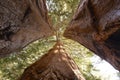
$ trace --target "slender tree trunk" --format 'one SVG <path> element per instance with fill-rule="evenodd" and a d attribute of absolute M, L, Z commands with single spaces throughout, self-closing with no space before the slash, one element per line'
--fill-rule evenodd
<path fill-rule="evenodd" d="M 68 26 L 64 34 L 65 37 L 72 39 L 79 42 L 79 43 L 83 45 L 92 51 L 99 56 L 107 61 L 111 64 L 118 70 L 120 71 L 120 0 L 81 0 L 81 1 L 75 14 L 72 20 Z"/>
<path fill-rule="evenodd" d="M 34 41 L 41 38 L 49 36 L 53 33 L 52 30 L 52 29 L 48 21 L 46 5 L 44 4 L 46 4 L 45 0 L 0 0 L 0 57 L 5 56 L 8 54 L 13 53 L 11 52 L 19 51 L 24 47 L 33 41 Z"/>
<path fill-rule="evenodd" d="M 50 51 L 49 49 L 49 52 L 41 57 L 41 58 L 26 69 L 25 70 L 23 74 L 22 75 L 20 80 L 85 80 L 81 73 L 80 72 L 78 67 L 75 63 L 66 52 L 64 48 L 63 47 L 62 43 L 58 42 Z"/>

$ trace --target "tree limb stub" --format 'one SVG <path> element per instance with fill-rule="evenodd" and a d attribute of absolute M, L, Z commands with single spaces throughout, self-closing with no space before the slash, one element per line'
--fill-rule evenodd
<path fill-rule="evenodd" d="M 52 35 L 53 33 L 52 27 L 50 26 L 47 15 L 47 10 L 45 0 L 0 0 L 0 57 L 6 56 L 7 55 L 13 52 L 19 51 L 24 47 L 30 43 L 38 39 Z"/>
<path fill-rule="evenodd" d="M 65 37 L 72 39 L 79 42 L 79 43 L 83 45 L 92 51 L 99 56 L 107 61 L 111 64 L 118 70 L 120 71 L 120 0 L 81 0 L 80 5 L 79 5 L 77 10 L 66 30 L 64 34 Z"/>

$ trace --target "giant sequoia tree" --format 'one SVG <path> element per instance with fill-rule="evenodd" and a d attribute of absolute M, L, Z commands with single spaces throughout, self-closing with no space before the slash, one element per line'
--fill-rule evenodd
<path fill-rule="evenodd" d="M 120 22 L 120 1 L 118 0 L 81 0 L 81 1 L 75 14 L 64 34 L 67 38 L 70 38 L 77 41 L 94 52 L 102 58 L 106 60 L 113 65 L 116 69 L 120 70 L 120 36 L 119 38 L 120 30 L 120 26 L 119 28 Z M 49 23 L 47 15 L 47 10 L 45 4 L 45 0 L 0 0 L 0 57 L 4 56 L 13 52 L 21 50 L 24 47 L 31 42 L 40 38 L 48 36 L 52 34 L 52 28 Z"/>
<path fill-rule="evenodd" d="M 83 45 L 92 51 L 103 59 L 104 59 L 113 65 L 116 69 L 120 71 L 120 0 L 81 0 L 81 1 L 78 7 L 76 12 L 71 21 L 64 34 L 66 37 L 77 41 L 81 44 Z"/>

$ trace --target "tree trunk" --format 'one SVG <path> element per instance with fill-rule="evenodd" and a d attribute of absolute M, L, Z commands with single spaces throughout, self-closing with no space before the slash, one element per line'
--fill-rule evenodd
<path fill-rule="evenodd" d="M 23 74 L 22 75 L 20 80 L 85 80 L 82 76 L 82 75 L 79 70 L 77 65 L 75 63 L 66 52 L 64 48 L 63 47 L 62 43 L 58 42 L 48 53 L 44 55 L 37 61 L 26 69 L 25 70 Z"/>
<path fill-rule="evenodd" d="M 45 0 L 0 0 L 0 57 L 5 56 L 8 54 L 13 53 L 11 52 L 19 51 L 24 47 L 29 44 L 29 43 L 41 38 L 49 36 L 53 33 L 52 30 L 52 29 L 48 21 L 46 5 L 44 4 L 46 4 Z"/>
<path fill-rule="evenodd" d="M 120 0 L 81 0 L 81 1 L 75 14 L 73 17 L 73 18 L 66 30 L 64 34 L 65 37 L 72 39 L 79 42 L 79 43 L 83 45 L 92 51 L 99 56 L 107 61 L 111 64 L 118 70 L 120 71 Z"/>

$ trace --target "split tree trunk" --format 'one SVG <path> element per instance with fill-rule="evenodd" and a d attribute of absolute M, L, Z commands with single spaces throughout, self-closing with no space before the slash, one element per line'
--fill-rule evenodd
<path fill-rule="evenodd" d="M 120 0 L 81 0 L 81 1 L 75 14 L 72 20 L 66 30 L 64 34 L 65 37 L 72 39 L 79 42 L 79 43 L 83 45 L 92 51 L 99 56 L 107 61 L 111 64 L 118 70 L 120 71 Z"/>
<path fill-rule="evenodd" d="M 5 56 L 13 52 L 18 51 L 19 51 L 24 47 L 33 41 L 44 37 L 49 36 L 53 33 L 52 30 L 52 29 L 48 21 L 47 13 L 46 4 L 45 0 L 0 0 L 0 57 Z"/>
<path fill-rule="evenodd" d="M 37 61 L 26 69 L 25 70 L 23 74 L 22 75 L 20 80 L 85 80 L 79 70 L 77 65 L 75 63 L 66 52 L 64 48 L 63 47 L 63 46 L 59 41 L 48 53 L 44 55 Z"/>

